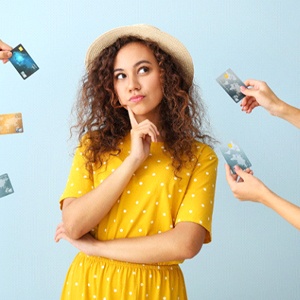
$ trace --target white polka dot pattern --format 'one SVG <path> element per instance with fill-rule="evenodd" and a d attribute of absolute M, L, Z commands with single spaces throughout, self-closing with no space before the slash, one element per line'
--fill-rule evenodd
<path fill-rule="evenodd" d="M 129 299 L 136 300 L 159 299 L 174 300 L 172 299 L 187 300 L 187 297 L 182 272 L 178 265 L 164 266 L 152 265 L 132 264 L 109 260 L 104 258 L 92 257 L 79 253 L 75 258 L 69 270 L 62 293 L 61 300 L 73 300 L 108 299 L 112 300 Z"/>
<path fill-rule="evenodd" d="M 175 227 L 178 222 L 193 222 L 199 224 L 205 228 L 207 232 L 205 242 L 211 242 L 211 224 L 214 200 L 216 173 L 218 159 L 211 148 L 199 143 L 193 168 L 182 170 L 178 177 L 174 176 L 171 159 L 160 143 L 151 143 L 151 153 L 144 163 L 136 172 L 120 197 L 108 214 L 100 223 L 92 234 L 100 240 L 135 237 L 157 234 L 167 231 Z M 158 273 L 137 269 L 137 273 L 140 279 L 139 290 L 136 283 L 132 287 L 129 283 L 125 294 L 121 294 L 124 286 L 121 285 L 131 265 L 130 263 L 127 268 L 123 264 L 119 271 L 120 279 L 116 280 L 114 267 L 108 261 L 105 265 L 105 269 L 97 271 L 97 285 L 94 280 L 85 281 L 90 277 L 93 268 L 100 267 L 93 261 L 93 266 L 86 266 L 87 257 L 76 260 L 72 263 L 73 272 L 66 281 L 72 282 L 72 287 L 65 283 L 63 299 L 94 299 L 122 299 L 185 299 L 185 291 L 178 291 L 178 287 L 172 285 L 176 293 L 172 295 L 170 273 Z M 105 178 L 115 171 L 125 158 L 130 150 L 130 142 L 128 136 L 121 145 L 122 151 L 118 156 L 111 156 L 107 164 L 100 169 L 95 169 L 91 176 L 85 168 L 85 160 L 83 155 L 84 149 L 78 148 L 74 158 L 66 188 L 60 200 L 70 197 L 79 197 L 87 193 L 101 184 Z M 157 277 L 167 278 L 168 284 L 161 286 L 162 278 L 159 285 L 149 283 L 149 275 Z M 81 287 L 80 295 L 83 297 L 72 296 L 75 289 Z M 180 263 L 178 262 L 168 262 L 160 264 L 165 267 Z M 109 286 L 109 292 L 103 293 L 98 291 L 105 286 Z M 79 262 L 88 275 L 79 271 Z M 179 285 L 184 287 L 184 282 Z M 158 291 L 158 296 L 153 295 Z M 94 290 L 94 294 L 88 290 Z M 112 282 L 116 282 L 115 286 Z"/>

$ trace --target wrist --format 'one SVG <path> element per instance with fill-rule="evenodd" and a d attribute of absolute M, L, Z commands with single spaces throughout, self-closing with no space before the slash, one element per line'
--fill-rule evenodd
<path fill-rule="evenodd" d="M 264 187 L 264 191 L 263 189 L 260 193 L 260 197 L 258 202 L 259 202 L 264 205 L 268 207 L 272 206 L 271 205 L 274 193 L 268 188 L 265 185 Z"/>
<path fill-rule="evenodd" d="M 87 251 L 82 251 L 86 254 L 90 256 L 101 256 L 101 241 L 100 241 L 96 239 L 94 239 L 92 243 L 90 245 L 86 250 Z"/>
<path fill-rule="evenodd" d="M 270 114 L 274 116 L 282 118 L 284 115 L 288 107 L 288 104 L 276 97 L 276 100 L 273 101 L 274 104 L 270 110 Z"/>
<path fill-rule="evenodd" d="M 128 165 L 128 167 L 133 171 L 131 172 L 135 172 L 138 169 L 142 162 L 141 160 L 133 156 L 130 155 L 126 157 L 124 161 L 124 164 Z"/>

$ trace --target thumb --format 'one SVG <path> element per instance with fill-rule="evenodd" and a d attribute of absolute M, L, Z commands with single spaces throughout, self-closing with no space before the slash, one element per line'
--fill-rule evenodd
<path fill-rule="evenodd" d="M 4 53 L 6 58 L 11 58 L 12 56 L 12 52 L 9 51 L 5 51 Z"/>
<path fill-rule="evenodd" d="M 12 52 L 11 52 L 7 50 L 0 50 L 0 59 L 7 59 L 11 57 L 12 56 Z"/>
<path fill-rule="evenodd" d="M 242 86 L 241 85 L 240 90 L 244 95 L 249 96 L 254 96 L 255 90 L 250 88 L 251 89 L 244 87 L 246 86 Z"/>
<path fill-rule="evenodd" d="M 226 179 L 229 185 L 231 186 L 235 181 L 234 177 L 232 176 L 236 176 L 232 174 L 231 171 L 231 170 L 228 164 L 225 164 L 225 169 Z"/>
<path fill-rule="evenodd" d="M 244 180 L 249 174 L 246 173 L 248 172 L 243 171 L 237 164 L 234 168 L 235 171 L 238 176 Z"/>

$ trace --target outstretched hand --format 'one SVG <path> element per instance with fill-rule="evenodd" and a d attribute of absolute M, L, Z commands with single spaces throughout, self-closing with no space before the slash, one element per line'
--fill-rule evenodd
<path fill-rule="evenodd" d="M 12 56 L 12 54 L 10 50 L 12 50 L 12 47 L 11 47 L 5 43 L 1 40 L 0 41 L 0 60 L 2 60 L 4 64 L 5 63 L 6 63 L 11 56 Z"/>
<path fill-rule="evenodd" d="M 241 91 L 246 97 L 242 100 L 241 104 L 242 110 L 247 113 L 251 113 L 254 108 L 258 106 L 264 107 L 268 112 L 272 114 L 276 114 L 276 110 L 282 101 L 280 100 L 265 82 L 252 79 L 245 80 L 245 85 L 250 88 L 241 87 Z"/>
<path fill-rule="evenodd" d="M 244 172 L 239 166 L 235 166 L 235 170 L 236 174 L 232 173 L 228 164 L 225 165 L 226 175 L 226 179 L 230 188 L 232 191 L 234 196 L 240 200 L 249 200 L 255 202 L 259 202 L 263 196 L 267 188 L 259 179 L 254 176 L 252 170 L 248 169 L 247 168 Z"/>

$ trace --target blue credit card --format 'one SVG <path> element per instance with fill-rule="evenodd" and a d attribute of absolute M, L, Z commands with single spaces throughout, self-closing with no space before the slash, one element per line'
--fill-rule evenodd
<path fill-rule="evenodd" d="M 21 44 L 20 44 L 14 48 L 11 52 L 12 52 L 12 56 L 9 60 L 24 80 L 36 72 L 39 68 L 37 65 L 25 49 L 23 45 Z"/>

